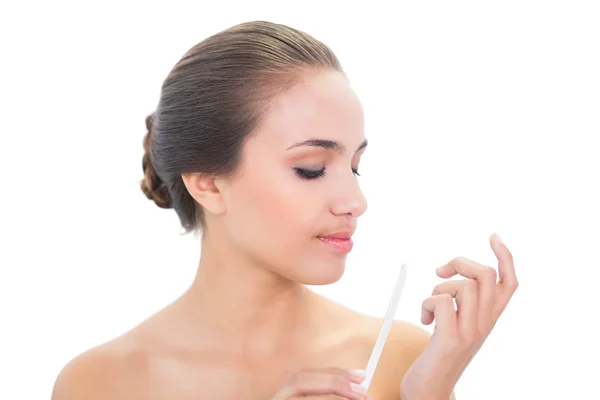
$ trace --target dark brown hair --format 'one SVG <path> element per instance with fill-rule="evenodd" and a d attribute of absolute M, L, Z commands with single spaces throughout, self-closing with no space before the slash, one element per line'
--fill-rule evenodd
<path fill-rule="evenodd" d="M 144 176 L 140 189 L 161 208 L 174 208 L 186 233 L 204 227 L 204 216 L 202 208 L 191 196 L 184 185 L 181 175 L 188 172 L 201 172 L 223 177 L 232 177 L 240 166 L 243 143 L 258 126 L 273 96 L 287 90 L 305 76 L 307 72 L 328 69 L 344 73 L 336 56 L 326 45 L 305 33 L 287 26 L 263 21 L 255 21 L 240 24 L 215 34 L 191 48 L 173 68 L 163 83 L 159 102 L 155 111 L 146 118 L 147 133 L 143 141 L 145 152 L 142 163 Z"/>

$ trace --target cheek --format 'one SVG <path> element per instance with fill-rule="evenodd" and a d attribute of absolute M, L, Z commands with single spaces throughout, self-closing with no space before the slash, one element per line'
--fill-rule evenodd
<path fill-rule="evenodd" d="M 327 214 L 323 199 L 327 197 L 317 183 L 305 182 L 294 176 L 293 172 L 287 176 L 267 176 L 256 177 L 246 176 L 229 193 L 226 221 L 229 234 L 238 249 L 251 257 L 290 279 L 309 284 L 324 284 L 337 281 L 344 272 L 344 258 L 325 250 L 315 237 L 323 229 Z"/>
<path fill-rule="evenodd" d="M 231 195 L 231 200 L 228 206 L 228 219 L 235 224 L 235 233 L 239 239 L 255 248 L 268 248 L 279 251 L 293 251 L 293 247 L 302 244 L 304 240 L 309 240 L 315 233 L 314 220 L 319 211 L 314 191 L 310 191 L 308 186 L 290 174 L 286 175 L 284 171 L 270 174 L 247 175 L 238 183 Z"/>

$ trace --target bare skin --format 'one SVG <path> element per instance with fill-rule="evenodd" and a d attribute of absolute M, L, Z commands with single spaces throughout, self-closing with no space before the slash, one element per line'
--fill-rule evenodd
<path fill-rule="evenodd" d="M 337 72 L 321 71 L 308 74 L 293 88 L 278 96 L 255 134 L 244 144 L 242 168 L 234 179 L 225 180 L 196 172 L 182 176 L 190 195 L 205 209 L 206 221 L 197 276 L 186 292 L 178 299 L 122 336 L 89 350 L 72 360 L 61 372 L 54 387 L 52 400 L 95 399 L 234 399 L 278 400 L 298 398 L 300 383 L 316 385 L 322 376 L 313 373 L 306 382 L 292 379 L 299 370 L 336 367 L 324 376 L 365 367 L 382 321 L 362 315 L 309 291 L 305 285 L 333 284 L 343 275 L 347 253 L 341 252 L 324 243 L 319 237 L 342 231 L 352 235 L 367 206 L 355 174 L 366 147 L 362 107 L 345 78 Z M 423 324 L 437 323 L 433 336 L 421 327 L 399 320 L 393 325 L 367 398 L 379 400 L 406 400 L 453 399 L 453 386 L 484 341 L 518 285 L 509 249 L 495 239 L 491 244 L 499 260 L 500 283 L 496 285 L 496 273 L 490 268 L 466 259 L 453 259 L 438 275 L 446 279 L 457 274 L 469 278 L 458 283 L 439 284 L 423 305 Z M 327 391 L 321 396 L 302 397 L 361 399 L 356 393 L 335 396 Z M 328 140 L 326 145 L 294 146 L 310 139 Z M 297 169 L 325 172 L 310 180 Z M 460 315 L 452 307 L 452 297 L 457 299 Z M 348 378 L 342 378 L 343 387 L 351 388 Z"/>
<path fill-rule="evenodd" d="M 277 335 L 274 343 L 264 340 L 246 340 L 241 337 L 219 340 L 208 327 L 190 326 L 192 319 L 185 296 L 175 302 L 123 336 L 80 355 L 64 369 L 55 388 L 53 400 L 84 398 L 89 399 L 271 399 L 294 373 L 304 368 L 325 368 L 334 366 L 347 369 L 364 367 L 374 344 L 381 322 L 377 319 L 363 316 L 310 292 L 306 292 L 306 301 L 311 311 L 311 316 L 300 317 L 299 321 L 306 329 L 296 335 Z M 428 336 L 422 329 L 403 322 L 396 322 L 369 393 L 372 399 L 399 399 L 398 387 L 403 375 L 427 344 Z"/>

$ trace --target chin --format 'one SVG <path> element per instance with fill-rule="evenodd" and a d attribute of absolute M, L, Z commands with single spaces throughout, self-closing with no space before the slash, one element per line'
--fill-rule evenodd
<path fill-rule="evenodd" d="M 301 274 L 299 274 L 299 281 L 304 284 L 318 286 L 331 284 L 340 280 L 344 273 L 345 269 L 345 260 L 337 260 L 326 263 L 316 263 L 302 270 Z"/>

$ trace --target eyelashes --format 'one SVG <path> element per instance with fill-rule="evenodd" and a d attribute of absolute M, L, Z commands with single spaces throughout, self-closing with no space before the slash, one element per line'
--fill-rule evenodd
<path fill-rule="evenodd" d="M 299 168 L 294 168 L 296 175 L 303 179 L 308 180 L 312 180 L 317 179 L 324 176 L 325 174 L 325 168 L 323 168 L 319 170 L 310 170 Z M 352 171 L 355 175 L 360 176 L 357 169 L 352 168 Z"/>
<path fill-rule="evenodd" d="M 325 168 L 323 168 L 319 170 L 310 170 L 298 168 L 294 168 L 295 171 L 297 175 L 301 178 L 306 180 L 310 180 L 317 179 L 325 175 Z"/>

